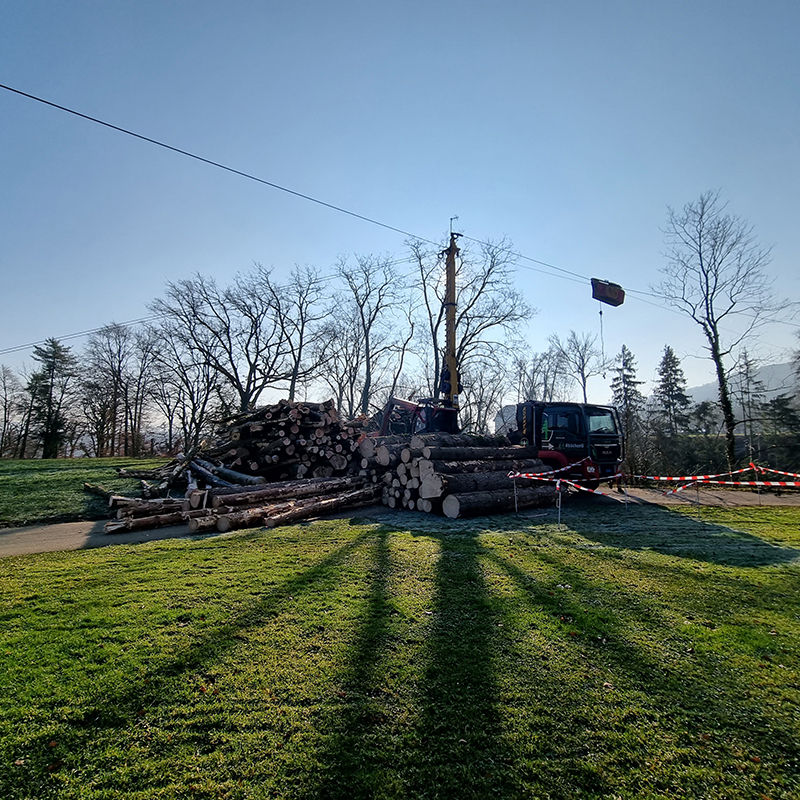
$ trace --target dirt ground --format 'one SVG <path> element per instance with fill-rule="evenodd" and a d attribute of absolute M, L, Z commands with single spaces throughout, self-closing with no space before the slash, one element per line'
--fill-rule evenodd
<path fill-rule="evenodd" d="M 759 492 L 755 489 L 730 489 L 719 487 L 698 488 L 693 486 L 675 494 L 663 494 L 668 489 L 628 487 L 626 491 L 630 502 L 649 503 L 665 506 L 690 505 L 714 506 L 734 507 L 751 506 L 800 506 L 800 490 L 788 489 L 778 494 L 763 491 Z M 601 486 L 601 491 L 624 501 L 625 495 Z"/>
<path fill-rule="evenodd" d="M 174 526 L 145 531 L 105 534 L 103 530 L 104 520 L 28 526 L 17 528 L 0 529 L 0 558 L 40 553 L 83 549 L 118 544 L 133 544 L 173 538 L 190 538 L 197 539 L 230 534 L 216 534 L 190 535 L 187 525 Z M 654 488 L 628 488 L 621 493 L 604 486 L 600 490 L 609 497 L 602 498 L 585 493 L 573 494 L 565 502 L 589 503 L 594 502 L 627 502 L 638 504 L 656 504 L 664 506 L 696 505 L 709 506 L 739 507 L 744 506 L 800 506 L 800 492 L 790 490 L 777 494 L 744 489 L 703 488 L 698 491 L 694 486 L 676 494 L 664 495 L 663 490 Z M 381 505 L 374 508 L 379 515 L 408 513 L 401 510 L 393 511 Z M 373 507 L 358 510 L 359 517 L 369 517 Z M 349 516 L 352 512 L 344 512 L 336 516 Z"/>

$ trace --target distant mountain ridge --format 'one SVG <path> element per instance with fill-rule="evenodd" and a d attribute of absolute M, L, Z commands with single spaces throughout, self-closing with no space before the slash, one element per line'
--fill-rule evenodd
<path fill-rule="evenodd" d="M 766 389 L 766 399 L 769 400 L 780 394 L 787 394 L 794 395 L 797 390 L 797 380 L 794 375 L 791 363 L 766 365 L 755 369 L 755 378 L 763 383 Z M 686 393 L 694 403 L 709 401 L 716 402 L 718 398 L 718 385 L 715 381 L 697 387 L 687 388 Z"/>

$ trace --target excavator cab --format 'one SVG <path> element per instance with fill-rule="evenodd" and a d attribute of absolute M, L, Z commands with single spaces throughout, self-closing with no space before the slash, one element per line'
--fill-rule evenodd
<path fill-rule="evenodd" d="M 416 403 L 391 397 L 383 410 L 378 436 L 395 435 L 413 435 L 436 432 L 455 433 L 460 432 L 457 417 L 457 410 L 444 401 L 428 398 Z"/>

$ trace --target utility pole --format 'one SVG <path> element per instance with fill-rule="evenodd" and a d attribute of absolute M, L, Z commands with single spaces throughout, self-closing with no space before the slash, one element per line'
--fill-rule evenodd
<path fill-rule="evenodd" d="M 460 385 L 456 352 L 456 265 L 455 260 L 459 250 L 457 246 L 457 239 L 461 234 L 451 232 L 449 245 L 446 252 L 446 291 L 444 304 L 446 313 L 446 334 L 445 363 L 441 381 L 441 389 L 447 402 L 457 410 L 459 406 L 459 393 Z"/>

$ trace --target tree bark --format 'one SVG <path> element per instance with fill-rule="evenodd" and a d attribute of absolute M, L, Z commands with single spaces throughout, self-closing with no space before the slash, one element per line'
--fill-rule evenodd
<path fill-rule="evenodd" d="M 538 459 L 538 449 L 529 447 L 525 448 L 521 447 L 443 447 L 427 446 L 422 449 L 423 458 L 430 460 L 456 461 L 503 460 L 526 459 Z"/>
<path fill-rule="evenodd" d="M 526 472 L 542 466 L 542 462 L 538 459 L 516 460 L 449 461 L 436 461 L 424 459 L 420 459 L 418 463 L 421 479 L 434 473 L 447 474 L 501 471 L 507 472 L 511 471 Z"/>
<path fill-rule="evenodd" d="M 513 492 L 513 483 L 506 472 L 484 472 L 482 473 L 466 473 L 447 475 L 434 474 L 426 477 L 422 482 L 419 493 L 423 499 L 432 499 L 441 497 L 447 494 L 458 494 L 497 490 L 511 488 Z M 545 472 L 548 468 L 542 466 L 538 470 Z M 528 468 L 528 472 L 537 471 Z"/>
<path fill-rule="evenodd" d="M 512 486 L 510 490 L 500 490 L 485 492 L 458 494 L 451 494 L 444 498 L 442 505 L 443 512 L 447 517 L 455 519 L 471 516 L 486 515 L 553 504 L 556 497 L 556 490 L 554 486 L 544 486 L 531 489 L 516 490 L 516 498 Z"/>

